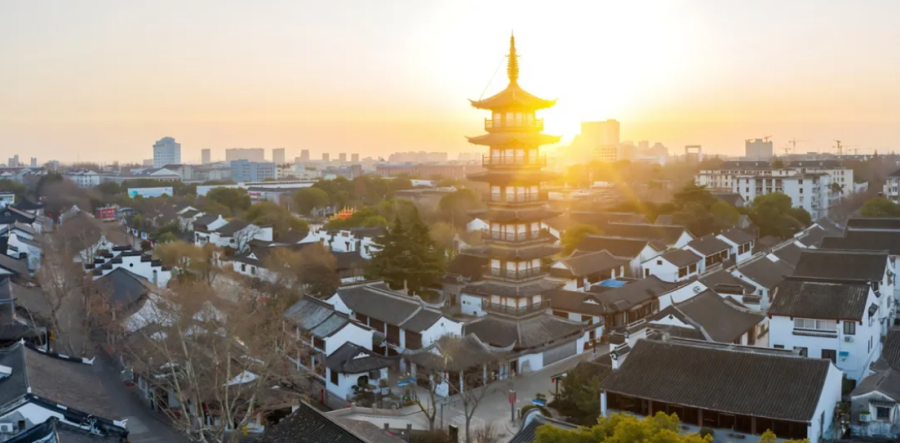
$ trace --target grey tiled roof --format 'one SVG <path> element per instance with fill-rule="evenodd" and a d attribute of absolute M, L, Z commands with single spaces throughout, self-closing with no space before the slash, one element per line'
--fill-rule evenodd
<path fill-rule="evenodd" d="M 25 347 L 20 343 L 4 349 L 0 349 L 0 366 L 8 367 L 12 369 L 12 374 L 8 377 L 0 378 L 0 408 L 13 402 L 25 396 L 28 392 L 29 384 L 25 369 L 25 357 L 24 353 Z"/>
<path fill-rule="evenodd" d="M 844 232 L 844 237 L 825 237 L 822 242 L 820 247 L 823 249 L 844 249 L 878 251 L 887 251 L 893 255 L 900 255 L 900 233 L 888 231 L 858 231 L 853 230 Z"/>
<path fill-rule="evenodd" d="M 709 256 L 729 249 L 731 247 L 722 240 L 712 235 L 708 235 L 696 239 L 688 243 L 688 246 L 705 256 Z"/>
<path fill-rule="evenodd" d="M 733 242 L 739 245 L 752 242 L 757 238 L 752 234 L 745 230 L 737 228 L 732 228 L 724 231 L 719 234 Z"/>
<path fill-rule="evenodd" d="M 878 370 L 862 379 L 858 385 L 851 391 L 851 396 L 858 396 L 877 391 L 888 396 L 896 401 L 900 401 L 900 372 L 890 368 L 886 368 Z"/>
<path fill-rule="evenodd" d="M 159 290 L 156 286 L 144 278 L 133 273 L 124 268 L 120 267 L 98 279 L 96 281 L 103 290 L 109 291 L 109 296 L 110 304 L 114 306 L 127 307 L 138 301 L 143 296 L 149 293 L 155 293 Z"/>
<path fill-rule="evenodd" d="M 791 242 L 772 251 L 771 253 L 780 259 L 791 265 L 792 267 L 796 267 L 797 264 L 804 249 L 798 246 L 797 242 Z"/>
<path fill-rule="evenodd" d="M 725 288 L 734 287 L 738 287 L 742 288 L 744 294 L 751 294 L 755 292 L 756 288 L 748 283 L 732 275 L 732 274 L 725 270 L 720 269 L 714 272 L 702 275 L 698 280 L 709 288 L 717 292 Z"/>
<path fill-rule="evenodd" d="M 674 340 L 668 342 L 639 340 L 618 370 L 614 371 L 601 385 L 601 390 L 635 397 L 734 414 L 807 422 L 813 419 L 831 363 L 827 360 L 805 358 L 782 352 L 745 347 L 686 343 Z"/>
<path fill-rule="evenodd" d="M 871 281 L 881 281 L 884 276 L 888 257 L 887 252 L 835 250 L 816 250 L 808 249 L 802 251 L 796 267 L 792 275 L 797 276 L 836 280 Z"/>
<path fill-rule="evenodd" d="M 668 307 L 651 317 L 650 321 L 659 320 L 672 316 L 696 327 L 710 340 L 723 343 L 730 343 L 738 339 L 766 317 L 761 313 L 748 311 L 728 302 L 714 292 L 707 290 L 680 303 Z"/>
<path fill-rule="evenodd" d="M 605 250 L 614 256 L 624 258 L 630 258 L 637 257 L 650 242 L 645 239 L 639 239 L 588 235 L 577 245 L 576 249 L 584 251 L 600 251 Z"/>
<path fill-rule="evenodd" d="M 773 295 L 774 299 L 769 308 L 769 315 L 822 319 L 845 320 L 861 320 L 865 317 L 866 304 L 870 288 L 866 283 L 835 283 L 789 279 L 777 286 Z"/>
<path fill-rule="evenodd" d="M 589 252 L 578 254 L 574 254 L 558 261 L 566 266 L 574 276 L 584 276 L 605 271 L 612 269 L 616 269 L 626 263 L 621 259 L 616 258 L 606 251 L 599 251 L 595 252 Z"/>
<path fill-rule="evenodd" d="M 403 353 L 403 358 L 423 367 L 435 370 L 448 371 L 460 371 L 478 365 L 486 364 L 501 358 L 504 354 L 500 352 L 493 352 L 475 335 L 470 334 L 463 338 L 457 338 L 443 337 L 429 347 L 416 351 L 408 350 Z"/>
<path fill-rule="evenodd" d="M 388 357 L 374 353 L 351 342 L 347 342 L 327 356 L 325 360 L 325 365 L 333 371 L 346 374 L 359 374 L 387 367 L 396 364 L 399 360 L 395 357 Z"/>
<path fill-rule="evenodd" d="M 895 370 L 900 371 L 900 328 L 896 327 L 892 327 L 888 331 L 885 342 L 883 346 L 881 359 L 885 361 L 888 365 Z"/>
<path fill-rule="evenodd" d="M 514 344 L 517 349 L 539 347 L 552 341 L 556 341 L 581 331 L 583 326 L 580 322 L 576 322 L 548 314 L 544 313 L 523 319 L 509 319 L 496 316 L 485 316 L 464 325 L 465 335 L 474 334 L 485 343 L 500 347 L 504 347 Z"/>
<path fill-rule="evenodd" d="M 589 292 L 596 294 L 595 298 L 601 303 L 607 306 L 608 312 L 621 312 L 648 301 L 656 298 L 678 287 L 681 284 L 663 281 L 655 276 L 651 276 L 646 278 L 631 282 L 617 288 L 610 289 L 599 286 L 594 286 L 589 289 Z"/>
<path fill-rule="evenodd" d="M 486 280 L 466 286 L 463 291 L 474 294 L 479 294 L 496 295 L 514 297 L 529 297 L 543 293 L 564 286 L 563 282 L 547 279 L 542 279 L 520 284 L 505 284 Z"/>
<path fill-rule="evenodd" d="M 646 224 L 630 224 L 610 223 L 604 229 L 605 235 L 610 236 L 661 240 L 668 246 L 673 246 L 686 230 L 683 226 L 673 226 Z"/>
<path fill-rule="evenodd" d="M 847 222 L 847 229 L 850 230 L 862 229 L 879 230 L 900 230 L 900 218 L 886 217 L 851 217 Z"/>
<path fill-rule="evenodd" d="M 24 350 L 27 367 L 27 374 L 31 389 L 31 393 L 38 396 L 86 413 L 112 420 L 121 419 L 121 410 L 115 408 L 107 396 L 99 375 L 94 370 L 94 366 L 62 359 L 30 349 Z"/>
<path fill-rule="evenodd" d="M 301 403 L 298 409 L 274 426 L 268 427 L 259 443 L 319 443 L 323 442 L 336 443 L 383 443 L 393 441 L 390 440 L 367 438 L 349 429 L 306 403 Z M 392 440 L 399 443 L 399 439 Z"/>
<path fill-rule="evenodd" d="M 783 281 L 785 276 L 793 274 L 793 268 L 787 263 L 781 260 L 773 261 L 764 255 L 758 258 L 740 265 L 737 270 L 742 274 L 758 284 L 768 289 L 774 288 L 778 284 Z"/>
<path fill-rule="evenodd" d="M 661 256 L 661 258 L 679 267 L 683 267 L 698 263 L 698 262 L 704 258 L 691 251 L 686 249 L 678 249 L 666 253 Z"/>
<path fill-rule="evenodd" d="M 805 231 L 804 235 L 798 237 L 798 240 L 808 247 L 819 247 L 825 237 L 826 237 L 827 233 L 824 229 L 817 226 L 812 226 Z"/>
<path fill-rule="evenodd" d="M 216 229 L 216 232 L 223 236 L 230 236 L 243 229 L 250 225 L 250 223 L 243 220 L 232 220 L 224 225 Z"/>
<path fill-rule="evenodd" d="M 343 303 L 352 311 L 383 322 L 416 332 L 423 332 L 442 316 L 438 311 L 424 307 L 420 302 L 413 298 L 390 290 L 379 284 L 367 284 L 347 286 L 338 289 L 337 293 Z"/>
<path fill-rule="evenodd" d="M 284 319 L 303 330 L 307 331 L 318 337 L 323 338 L 328 337 L 338 331 L 351 321 L 346 315 L 336 312 L 332 306 L 324 302 L 311 297 L 304 297 L 288 309 L 283 315 Z"/>

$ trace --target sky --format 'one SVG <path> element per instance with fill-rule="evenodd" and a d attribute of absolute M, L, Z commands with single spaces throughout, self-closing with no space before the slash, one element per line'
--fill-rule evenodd
<path fill-rule="evenodd" d="M 346 0 L 339 1 L 273 0 L 253 2 L 233 0 L 10 0 L 0 2 L 0 161 L 14 154 L 44 161 L 137 161 L 152 157 L 152 143 L 167 135 L 181 142 L 183 162 L 199 161 L 202 148 L 212 149 L 214 159 L 224 159 L 224 148 L 242 147 L 286 148 L 288 159 L 308 148 L 316 159 L 322 152 L 384 156 L 397 151 L 477 152 L 486 149 L 468 144 L 464 136 L 481 135 L 486 112 L 472 109 L 467 100 L 495 94 L 506 85 L 505 62 L 510 32 L 515 32 L 521 68 L 519 84 L 537 96 L 559 99 L 557 106 L 541 113 L 548 133 L 563 135 L 563 145 L 580 131 L 580 121 L 619 119 L 623 140 L 662 142 L 675 154 L 690 144 L 701 144 L 705 152 L 739 155 L 745 139 L 772 136 L 777 150 L 796 138 L 799 151 L 831 151 L 835 139 L 860 152 L 900 150 L 900 26 L 900 2 L 795 0 L 526 1 Z"/>

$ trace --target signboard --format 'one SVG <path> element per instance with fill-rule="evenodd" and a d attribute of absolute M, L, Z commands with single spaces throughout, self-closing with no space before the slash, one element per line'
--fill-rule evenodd
<path fill-rule="evenodd" d="M 105 207 L 96 209 L 96 215 L 97 219 L 102 220 L 111 220 L 116 218 L 116 211 L 115 207 Z"/>
<path fill-rule="evenodd" d="M 139 195 L 144 198 L 159 197 L 163 195 L 174 196 L 173 187 L 154 187 L 152 188 L 128 188 L 128 194 L 129 198 L 134 198 Z"/>

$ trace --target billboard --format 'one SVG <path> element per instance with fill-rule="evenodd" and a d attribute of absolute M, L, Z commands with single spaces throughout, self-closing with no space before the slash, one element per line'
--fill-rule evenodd
<path fill-rule="evenodd" d="M 170 197 L 174 195 L 172 187 L 153 187 L 151 188 L 128 188 L 128 194 L 129 198 L 134 198 L 139 195 L 145 198 L 155 197 L 159 197 L 165 194 Z"/>
<path fill-rule="evenodd" d="M 117 214 L 116 213 L 116 207 L 111 207 L 97 208 L 96 211 L 96 218 L 100 220 L 108 220 L 115 219 Z"/>

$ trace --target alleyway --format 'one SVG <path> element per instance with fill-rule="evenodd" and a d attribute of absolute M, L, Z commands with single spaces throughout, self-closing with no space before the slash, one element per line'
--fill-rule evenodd
<path fill-rule="evenodd" d="M 127 387 L 122 381 L 121 375 L 106 355 L 98 354 L 94 362 L 94 368 L 101 380 L 107 395 L 123 419 L 127 419 L 127 426 L 129 433 L 129 443 L 188 443 L 187 439 L 175 431 L 164 421 L 165 417 L 158 415 L 139 399 L 137 387 Z"/>

